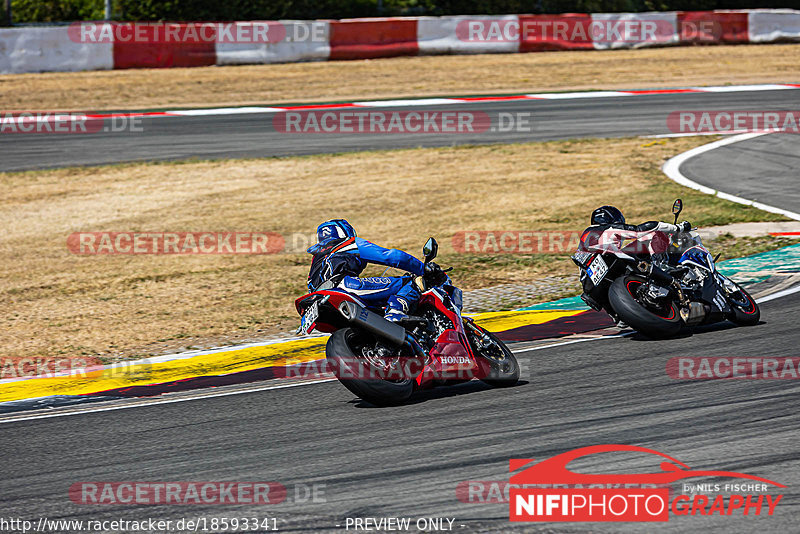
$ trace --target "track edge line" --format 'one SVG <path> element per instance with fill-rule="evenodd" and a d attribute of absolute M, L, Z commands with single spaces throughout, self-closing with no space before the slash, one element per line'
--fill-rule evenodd
<path fill-rule="evenodd" d="M 721 147 L 769 134 L 771 132 L 752 132 L 738 135 L 709 143 L 682 153 L 667 160 L 662 166 L 662 171 L 667 177 L 680 185 L 726 200 L 753 207 L 760 210 L 785 216 L 791 219 L 800 221 L 800 214 L 734 195 L 702 185 L 686 177 L 680 170 L 680 166 L 690 159 L 699 155 Z"/>

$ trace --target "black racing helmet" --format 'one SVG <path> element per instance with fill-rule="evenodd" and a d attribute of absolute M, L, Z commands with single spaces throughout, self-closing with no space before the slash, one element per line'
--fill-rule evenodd
<path fill-rule="evenodd" d="M 596 209 L 592 213 L 591 220 L 591 224 L 594 225 L 602 226 L 614 224 L 625 224 L 625 218 L 621 211 L 615 207 L 606 205 Z"/>

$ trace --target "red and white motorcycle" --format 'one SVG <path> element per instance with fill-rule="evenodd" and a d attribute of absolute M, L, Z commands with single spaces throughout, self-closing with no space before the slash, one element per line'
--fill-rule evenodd
<path fill-rule="evenodd" d="M 378 405 L 390 405 L 402 403 L 416 390 L 442 385 L 461 383 L 476 378 L 496 387 L 505 387 L 515 385 L 519 378 L 519 365 L 513 353 L 493 334 L 462 315 L 462 291 L 452 284 L 448 275 L 443 283 L 430 287 L 424 277 L 416 276 L 414 282 L 420 290 L 421 297 L 414 316 L 400 323 L 388 322 L 380 309 L 371 309 L 356 296 L 338 288 L 325 286 L 296 300 L 296 308 L 302 319 L 297 334 L 304 335 L 315 330 L 331 334 L 326 347 L 326 356 L 329 368 L 346 388 L 365 401 Z M 438 243 L 431 237 L 422 249 L 427 264 L 437 256 Z"/>
<path fill-rule="evenodd" d="M 716 259 L 703 244 L 699 234 L 695 231 L 682 232 L 671 236 L 657 231 L 640 233 L 626 230 L 609 229 L 602 232 L 587 230 L 581 237 L 580 247 L 571 258 L 579 268 L 583 292 L 581 297 L 589 306 L 598 311 L 605 310 L 615 320 L 622 320 L 643 335 L 655 338 L 666 338 L 677 335 L 683 327 L 719 322 L 727 319 L 736 324 L 746 326 L 758 324 L 760 319 L 760 309 L 753 297 L 742 287 L 717 270 Z M 682 199 L 677 199 L 672 206 L 676 224 L 683 207 Z M 627 245 L 619 246 L 627 240 Z"/>

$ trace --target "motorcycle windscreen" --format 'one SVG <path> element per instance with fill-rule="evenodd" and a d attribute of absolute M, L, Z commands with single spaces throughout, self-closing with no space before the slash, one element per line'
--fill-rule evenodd
<path fill-rule="evenodd" d="M 715 268 L 713 259 L 710 253 L 704 248 L 700 246 L 694 246 L 685 251 L 679 260 L 679 265 L 687 264 L 696 266 L 713 272 Z"/>

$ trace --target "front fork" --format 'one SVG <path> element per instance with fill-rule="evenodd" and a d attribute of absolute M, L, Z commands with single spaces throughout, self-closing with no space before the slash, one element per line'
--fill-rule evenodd
<path fill-rule="evenodd" d="M 740 289 L 727 277 L 717 272 L 713 273 L 717 278 L 718 283 L 729 296 L 734 294 L 740 292 Z"/>
<path fill-rule="evenodd" d="M 475 334 L 478 339 L 479 343 L 478 349 L 482 349 L 487 348 L 494 344 L 490 337 L 481 329 L 475 325 L 473 320 L 468 317 L 464 317 L 463 321 L 465 328 L 465 330 L 469 330 Z"/>

